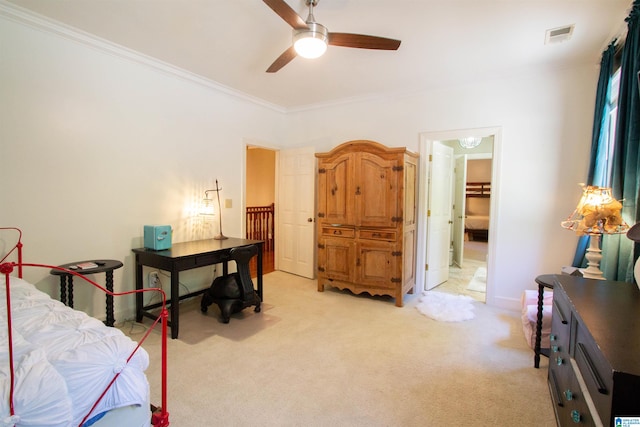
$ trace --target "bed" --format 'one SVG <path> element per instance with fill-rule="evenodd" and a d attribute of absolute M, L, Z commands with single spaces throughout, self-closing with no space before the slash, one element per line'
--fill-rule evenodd
<path fill-rule="evenodd" d="M 5 289 L 0 298 L 0 426 L 49 426 L 62 427 L 73 426 L 100 427 L 120 425 L 130 427 L 169 426 L 166 408 L 166 337 L 163 342 L 163 403 L 161 409 L 152 413 L 149 398 L 149 385 L 145 373 L 149 360 L 147 352 L 138 344 L 116 328 L 105 326 L 102 322 L 53 299 L 23 278 L 23 269 L 29 267 L 58 268 L 50 265 L 22 263 L 21 230 L 1 227 L 0 231 L 13 230 L 18 234 L 16 246 L 0 254 L 0 280 Z M 67 271 L 104 291 L 108 291 L 75 271 Z M 166 308 L 161 315 L 164 336 L 166 336 Z M 6 260 L 16 252 L 18 262 Z M 6 241 L 4 232 L 0 237 L 0 244 Z M 116 296 L 132 293 L 111 293 Z M 143 338 L 141 342 L 147 337 L 153 326 Z"/>
<path fill-rule="evenodd" d="M 467 182 L 466 187 L 465 220 L 465 232 L 470 240 L 479 241 L 487 241 L 488 239 L 491 186 L 491 182 Z"/>

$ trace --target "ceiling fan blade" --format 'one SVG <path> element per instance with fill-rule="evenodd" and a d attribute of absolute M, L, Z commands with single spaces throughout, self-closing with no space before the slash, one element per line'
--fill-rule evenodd
<path fill-rule="evenodd" d="M 304 19 L 303 19 L 283 0 L 263 0 L 265 4 L 266 4 L 277 14 L 292 27 L 295 29 L 308 29 L 308 27 Z"/>
<path fill-rule="evenodd" d="M 400 40 L 392 39 L 381 37 L 357 34 L 343 33 L 337 33 L 329 32 L 329 45 L 355 48 L 389 50 L 397 50 L 401 44 Z"/>
<path fill-rule="evenodd" d="M 276 72 L 286 65 L 297 56 L 297 54 L 293 46 L 291 46 L 278 57 L 265 72 L 270 73 L 274 73 Z"/>

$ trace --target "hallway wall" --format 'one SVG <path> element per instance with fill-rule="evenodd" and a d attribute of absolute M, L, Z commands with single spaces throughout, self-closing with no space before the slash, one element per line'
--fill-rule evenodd
<path fill-rule="evenodd" d="M 276 151 L 257 147 L 247 147 L 246 166 L 246 206 L 267 206 L 275 203 L 275 190 L 276 170 L 275 166 L 276 158 Z"/>

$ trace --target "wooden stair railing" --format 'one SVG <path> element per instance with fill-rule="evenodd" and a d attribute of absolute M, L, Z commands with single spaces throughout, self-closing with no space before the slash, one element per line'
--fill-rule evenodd
<path fill-rule="evenodd" d="M 274 251 L 274 235 L 275 231 L 274 212 L 275 205 L 273 204 L 266 206 L 252 206 L 246 208 L 246 239 L 263 240 L 264 242 L 264 251 Z"/>

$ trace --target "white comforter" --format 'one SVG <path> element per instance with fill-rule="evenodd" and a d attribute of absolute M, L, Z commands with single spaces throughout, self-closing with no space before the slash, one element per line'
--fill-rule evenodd
<path fill-rule="evenodd" d="M 24 280 L 11 276 L 12 335 L 13 339 L 15 380 L 14 399 L 15 416 L 11 418 L 8 405 L 10 382 L 5 284 L 5 276 L 0 277 L 0 426 L 78 426 L 117 372 L 122 372 L 88 419 L 108 410 L 128 405 L 142 405 L 148 402 L 149 386 L 144 372 L 148 366 L 148 355 L 141 347 L 127 364 L 126 360 L 137 344 L 117 329 L 109 327 L 82 312 L 74 310 L 51 298 Z"/>

